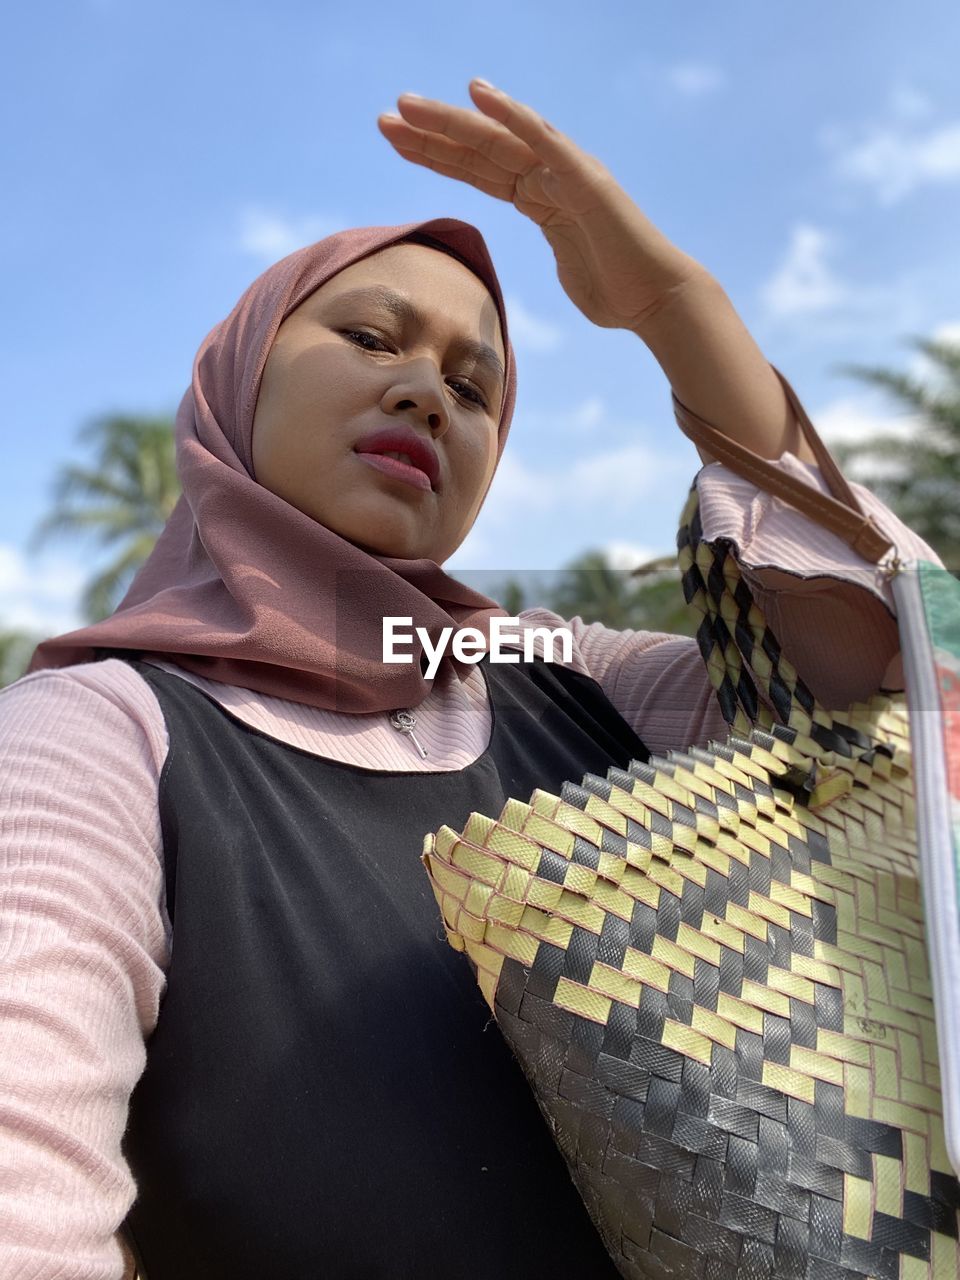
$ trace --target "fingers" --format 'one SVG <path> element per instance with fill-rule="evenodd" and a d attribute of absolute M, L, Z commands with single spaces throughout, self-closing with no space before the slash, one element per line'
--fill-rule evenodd
<path fill-rule="evenodd" d="M 424 132 L 449 139 L 453 143 L 460 144 L 511 173 L 519 174 L 528 170 L 536 161 L 528 146 L 521 140 L 495 121 L 468 109 L 455 107 L 440 101 L 403 94 L 397 100 L 402 117 L 413 127 Z"/>
<path fill-rule="evenodd" d="M 378 119 L 378 125 L 384 135 L 404 158 L 441 174 L 467 182 L 487 194 L 512 203 L 515 190 L 515 175 L 507 173 L 498 165 L 463 146 L 452 142 L 447 138 L 428 134 L 412 127 L 397 117 L 382 114 Z"/>
<path fill-rule="evenodd" d="M 502 125 L 531 149 L 541 161 L 558 173 L 568 172 L 575 165 L 578 151 L 575 145 L 529 106 L 511 98 L 501 90 L 485 85 L 475 79 L 470 82 L 469 89 L 474 102 L 480 110 Z"/>

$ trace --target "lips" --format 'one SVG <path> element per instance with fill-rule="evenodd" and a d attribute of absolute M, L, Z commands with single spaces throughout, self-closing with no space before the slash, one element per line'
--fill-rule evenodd
<path fill-rule="evenodd" d="M 408 457 L 412 466 L 425 473 L 430 482 L 431 488 L 435 488 L 440 474 L 440 464 L 438 454 L 430 441 L 416 433 L 412 428 L 401 426 L 389 426 L 365 435 L 354 445 L 354 451 L 359 454 L 401 453 Z"/>

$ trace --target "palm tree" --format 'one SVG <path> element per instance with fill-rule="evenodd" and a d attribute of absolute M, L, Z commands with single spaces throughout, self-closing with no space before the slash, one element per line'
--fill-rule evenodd
<path fill-rule="evenodd" d="M 586 623 L 597 621 L 616 630 L 628 629 L 693 634 L 697 620 L 684 602 L 676 568 L 672 557 L 665 557 L 633 571 L 613 568 L 602 550 L 588 550 L 568 564 L 545 604 L 565 619 L 580 615 Z"/>
<path fill-rule="evenodd" d="M 884 433 L 858 443 L 832 446 L 841 466 L 860 458 L 879 465 L 875 471 L 863 470 L 862 483 L 884 501 L 937 552 L 956 577 L 960 575 L 960 342 L 938 341 L 915 336 L 905 341 L 928 357 L 943 377 L 939 388 L 911 376 L 884 368 L 854 364 L 836 365 L 836 372 L 848 374 L 886 390 L 921 419 L 922 430 L 909 439 Z"/>
<path fill-rule="evenodd" d="M 43 637 L 14 629 L 0 629 L 0 687 L 4 687 L 14 682 L 22 676 L 35 649 Z"/>
<path fill-rule="evenodd" d="M 79 606 L 87 622 L 99 621 L 113 612 L 141 565 L 149 555 L 181 492 L 176 472 L 173 424 L 169 418 L 119 415 L 106 415 L 93 420 L 80 431 L 80 439 L 94 443 L 94 462 L 88 467 L 70 464 L 61 469 L 54 482 L 54 508 L 33 533 L 29 548 L 34 551 L 53 534 L 93 533 L 101 545 L 119 544 L 119 555 L 86 585 Z"/>

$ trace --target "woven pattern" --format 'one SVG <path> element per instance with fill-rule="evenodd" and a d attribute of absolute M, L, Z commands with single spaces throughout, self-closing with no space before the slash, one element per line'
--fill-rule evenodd
<path fill-rule="evenodd" d="M 451 944 L 468 955 L 484 995 L 525 1072 L 595 1224 L 623 1276 L 723 1280 L 857 1280 L 864 1276 L 957 1280 L 960 1188 L 947 1160 L 943 1134 L 935 1031 L 916 868 L 908 728 L 903 697 L 878 697 L 838 715 L 820 708 L 770 636 L 727 545 L 701 542 L 694 489 L 678 540 L 685 595 L 704 615 L 697 639 L 732 732 L 727 741 L 638 763 L 507 804 L 497 819 L 473 813 L 461 834 L 446 827 L 426 837 L 423 856 Z"/>

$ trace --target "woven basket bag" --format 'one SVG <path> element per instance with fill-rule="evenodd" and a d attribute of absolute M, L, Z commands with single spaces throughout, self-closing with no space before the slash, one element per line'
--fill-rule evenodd
<path fill-rule="evenodd" d="M 727 739 L 566 783 L 560 791 L 509 800 L 497 817 L 472 814 L 461 832 L 445 827 L 425 837 L 423 857 L 451 946 L 466 953 L 502 1033 L 519 1061 L 594 1223 L 623 1277 L 689 1280 L 958 1280 L 960 1189 L 945 1148 L 934 1014 L 918 876 L 909 728 L 904 694 L 878 695 L 841 712 L 821 707 L 783 654 L 751 595 L 728 541 L 703 542 L 695 483 L 680 521 L 679 560 L 685 598 L 702 616 L 697 640 L 730 731 Z M 674 404 L 683 429 L 727 465 L 787 499 L 877 563 L 890 547 L 859 507 L 785 379 L 777 370 L 834 496 L 814 495 Z"/>

